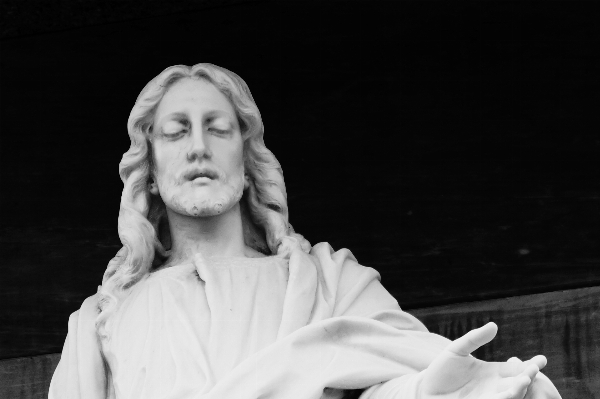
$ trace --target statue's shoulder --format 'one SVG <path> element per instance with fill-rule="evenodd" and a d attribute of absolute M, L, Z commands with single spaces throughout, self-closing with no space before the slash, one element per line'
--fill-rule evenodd
<path fill-rule="evenodd" d="M 79 309 L 73 312 L 69 317 L 68 326 L 69 334 L 78 335 L 84 332 L 95 332 L 95 325 L 96 319 L 99 313 L 99 309 L 98 305 L 99 299 L 99 294 L 95 294 L 85 299 Z"/>
<path fill-rule="evenodd" d="M 359 316 L 368 316 L 382 310 L 399 310 L 398 303 L 380 283 L 380 275 L 375 269 L 360 265 L 350 250 L 346 248 L 335 250 L 327 243 L 318 243 L 313 248 L 310 254 L 318 259 L 320 270 L 319 276 L 323 282 L 322 286 L 327 288 L 328 295 L 335 299 L 332 316 L 350 315 Z"/>
<path fill-rule="evenodd" d="M 90 296 L 85 299 L 82 304 L 80 310 L 83 312 L 88 313 L 92 313 L 96 314 L 99 313 L 99 303 L 100 297 L 99 292 L 95 294 Z"/>
<path fill-rule="evenodd" d="M 312 247 L 310 254 L 316 258 L 321 267 L 330 269 L 333 268 L 338 269 L 340 274 L 345 276 L 350 280 L 359 276 L 369 276 L 373 278 L 379 278 L 379 274 L 375 269 L 359 264 L 356 258 L 349 249 L 343 248 L 336 250 L 327 242 L 320 242 Z"/>
<path fill-rule="evenodd" d="M 79 309 L 74 312 L 70 315 L 70 319 L 88 319 L 92 318 L 95 320 L 100 311 L 99 307 L 99 303 L 100 295 L 97 293 L 86 298 L 82 303 Z"/>

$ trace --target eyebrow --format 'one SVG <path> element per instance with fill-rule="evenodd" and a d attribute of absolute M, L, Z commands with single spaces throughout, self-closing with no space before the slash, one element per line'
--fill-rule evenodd
<path fill-rule="evenodd" d="M 222 110 L 212 110 L 210 111 L 209 111 L 205 114 L 204 119 L 214 119 L 217 117 L 226 117 L 230 120 L 232 116 L 226 111 Z"/>
<path fill-rule="evenodd" d="M 227 111 L 221 110 L 211 110 L 204 115 L 204 119 L 214 119 L 217 117 L 227 117 L 228 119 L 232 119 L 232 117 Z M 159 123 L 163 123 L 165 119 L 189 119 L 188 114 L 183 112 L 175 112 L 166 115 L 159 120 Z M 233 117 L 234 121 L 235 123 L 235 119 Z"/>
<path fill-rule="evenodd" d="M 178 119 L 176 120 L 186 119 L 188 118 L 187 114 L 180 112 L 173 112 L 175 113 L 171 113 L 164 116 L 158 121 L 160 125 L 161 124 L 164 123 L 165 120 L 170 119 Z"/>

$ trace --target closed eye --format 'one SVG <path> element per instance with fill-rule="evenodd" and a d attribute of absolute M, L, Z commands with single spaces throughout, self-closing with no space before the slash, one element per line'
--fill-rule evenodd
<path fill-rule="evenodd" d="M 188 124 L 184 121 L 168 121 L 163 125 L 162 130 L 163 135 L 167 137 L 172 138 L 187 132 L 188 128 Z"/>
<path fill-rule="evenodd" d="M 219 129 L 215 127 L 211 127 L 207 130 L 210 132 L 211 132 L 222 135 L 230 133 L 230 131 L 229 129 L 223 130 L 225 129 Z"/>

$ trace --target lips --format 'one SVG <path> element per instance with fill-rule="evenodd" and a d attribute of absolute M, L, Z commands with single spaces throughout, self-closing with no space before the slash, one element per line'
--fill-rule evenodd
<path fill-rule="evenodd" d="M 198 178 L 208 178 L 212 180 L 217 179 L 219 174 L 215 171 L 207 168 L 202 168 L 204 169 L 195 169 L 186 173 L 183 177 L 187 180 L 192 181 Z"/>

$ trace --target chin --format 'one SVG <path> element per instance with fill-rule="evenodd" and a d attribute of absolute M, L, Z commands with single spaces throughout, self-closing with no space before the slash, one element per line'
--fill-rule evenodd
<path fill-rule="evenodd" d="M 172 196 L 170 201 L 164 203 L 176 212 L 185 216 L 200 217 L 207 217 L 216 216 L 225 213 L 235 206 L 241 199 L 243 192 L 243 183 L 234 185 L 226 185 L 211 193 L 204 192 L 202 193 L 181 193 Z"/>

